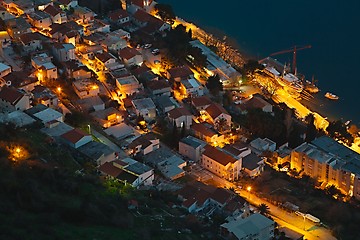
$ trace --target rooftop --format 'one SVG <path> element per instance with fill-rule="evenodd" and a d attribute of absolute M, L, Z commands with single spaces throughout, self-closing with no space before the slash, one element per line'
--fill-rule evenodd
<path fill-rule="evenodd" d="M 216 148 L 209 145 L 208 145 L 206 146 L 205 146 L 203 154 L 204 155 L 214 160 L 224 166 L 228 165 L 230 163 L 234 163 L 239 160 L 235 158 L 223 151 L 219 148 Z"/>
<path fill-rule="evenodd" d="M 201 147 L 199 146 L 203 147 L 207 145 L 205 142 L 201 140 L 189 135 L 189 136 L 186 137 L 181 139 L 180 142 L 181 142 L 190 146 L 194 148 Z"/>
<path fill-rule="evenodd" d="M 86 136 L 90 136 L 90 135 L 79 129 L 73 129 L 67 132 L 62 135 L 61 136 L 61 137 L 74 144 L 81 140 L 82 138 Z"/>
<path fill-rule="evenodd" d="M 145 98 L 143 99 L 138 99 L 132 100 L 132 102 L 135 108 L 140 110 L 141 109 L 155 109 L 156 107 L 154 103 L 151 98 Z"/>

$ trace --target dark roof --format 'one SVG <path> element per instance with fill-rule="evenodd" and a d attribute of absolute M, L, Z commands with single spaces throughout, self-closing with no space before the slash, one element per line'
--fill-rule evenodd
<path fill-rule="evenodd" d="M 61 13 L 60 9 L 55 7 L 51 5 L 48 5 L 43 11 L 54 17 L 55 15 L 56 17 L 56 15 Z"/>
<path fill-rule="evenodd" d="M 83 131 L 79 129 L 74 129 L 67 132 L 62 135 L 61 136 L 61 137 L 74 144 L 76 143 L 84 137 L 87 136 L 89 136 L 89 134 L 88 134 Z"/>
<path fill-rule="evenodd" d="M 192 103 L 194 106 L 195 107 L 199 107 L 209 105 L 213 103 L 208 97 L 204 96 L 199 96 L 201 97 L 192 97 Z"/>
<path fill-rule="evenodd" d="M 262 159 L 254 153 L 250 153 L 249 155 L 245 156 L 242 160 L 242 167 L 248 169 L 248 170 L 252 170 L 256 169 L 259 165 L 258 166 L 258 162 L 262 161 Z"/>
<path fill-rule="evenodd" d="M 42 38 L 41 34 L 37 32 L 33 32 L 35 33 L 25 33 L 23 34 L 19 37 L 21 42 L 25 45 L 31 42 L 32 41 L 37 40 L 41 40 Z"/>
<path fill-rule="evenodd" d="M 118 10 L 113 11 L 108 14 L 108 17 L 113 21 L 118 21 L 116 20 L 124 18 L 129 17 L 129 15 L 125 10 L 121 9 L 116 9 Z"/>
<path fill-rule="evenodd" d="M 150 133 L 148 134 L 142 135 L 132 141 L 128 146 L 129 149 L 131 149 L 135 148 L 140 145 L 141 145 L 141 148 L 144 149 L 152 144 L 151 140 L 155 140 L 157 139 L 156 136 Z"/>
<path fill-rule="evenodd" d="M 1 90 L 0 93 L 0 99 L 1 99 L 13 105 L 14 105 L 19 102 L 24 95 L 24 94 L 20 92 L 20 91 L 15 88 L 9 87 L 4 86 Z"/>
<path fill-rule="evenodd" d="M 127 60 L 132 58 L 136 56 L 137 55 L 141 55 L 141 53 L 134 48 L 131 48 L 127 47 L 125 48 L 120 50 L 119 52 L 119 56 L 124 59 L 128 59 Z"/>
<path fill-rule="evenodd" d="M 30 76 L 31 74 L 30 72 L 23 70 L 25 71 L 13 72 L 12 72 L 5 76 L 3 78 L 5 82 L 11 82 L 11 86 L 17 88 L 25 86 L 29 84 L 34 83 L 38 81 L 38 79 Z"/>
<path fill-rule="evenodd" d="M 122 171 L 123 173 L 123 170 L 114 166 L 112 162 L 107 162 L 100 166 L 99 166 L 98 170 L 103 173 L 107 175 L 111 176 L 115 178 L 117 178 Z"/>
<path fill-rule="evenodd" d="M 191 75 L 193 75 L 193 73 L 190 69 L 189 67 L 185 66 L 180 66 L 182 67 L 177 67 L 169 69 L 168 72 L 171 76 L 171 78 L 178 78 L 178 77 L 182 78 L 187 77 Z"/>
<path fill-rule="evenodd" d="M 203 155 L 204 155 L 214 160 L 224 166 L 225 166 L 229 163 L 233 163 L 237 161 L 238 160 L 222 151 L 217 148 L 213 147 L 209 145 L 206 145 L 204 149 Z"/>
<path fill-rule="evenodd" d="M 100 61 L 104 63 L 110 59 L 114 58 L 113 57 L 110 53 L 106 52 L 102 52 L 104 53 L 96 53 L 96 58 L 100 60 Z"/>
<path fill-rule="evenodd" d="M 137 176 L 125 171 L 121 171 L 119 175 L 118 173 L 117 179 L 128 182 L 132 184 L 138 177 Z"/>
<path fill-rule="evenodd" d="M 192 116 L 192 114 L 184 107 L 180 107 L 182 108 L 175 108 L 169 111 L 168 114 L 169 118 L 174 119 L 181 118 L 179 117 L 186 116 Z"/>
<path fill-rule="evenodd" d="M 229 113 L 219 104 L 217 103 L 213 103 L 204 110 L 210 115 L 212 119 L 214 119 L 221 115 L 222 113 L 227 114 Z"/>
<path fill-rule="evenodd" d="M 170 86 L 170 85 L 166 80 L 162 79 L 163 80 L 153 80 L 148 82 L 147 84 L 147 88 L 151 89 L 152 90 L 158 90 L 166 88 L 169 88 Z"/>
<path fill-rule="evenodd" d="M 193 123 L 191 127 L 191 129 L 195 131 L 196 132 L 200 133 L 205 136 L 212 137 L 215 135 L 217 135 L 217 132 L 211 128 L 209 127 L 204 123 Z"/>

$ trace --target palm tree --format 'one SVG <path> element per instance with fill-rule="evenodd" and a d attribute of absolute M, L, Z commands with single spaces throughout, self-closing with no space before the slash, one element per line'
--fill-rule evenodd
<path fill-rule="evenodd" d="M 269 213 L 269 209 L 270 209 L 266 204 L 262 203 L 258 206 L 258 209 L 260 213 L 260 214 L 265 215 L 267 215 Z"/>

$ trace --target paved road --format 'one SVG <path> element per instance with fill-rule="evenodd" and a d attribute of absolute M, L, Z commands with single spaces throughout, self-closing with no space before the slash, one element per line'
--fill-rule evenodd
<path fill-rule="evenodd" d="M 318 226 L 312 222 L 299 216 L 294 213 L 290 213 L 271 203 L 253 194 L 251 191 L 249 192 L 245 189 L 240 189 L 234 184 L 224 179 L 217 176 L 206 170 L 203 169 L 198 165 L 193 166 L 190 174 L 194 176 L 199 180 L 204 182 L 213 184 L 220 187 L 229 188 L 231 187 L 237 190 L 237 193 L 248 201 L 251 205 L 257 206 L 262 203 L 266 204 L 269 208 L 270 214 L 273 218 L 280 226 L 283 226 L 305 235 L 304 239 L 313 240 L 336 240 L 336 238 L 331 235 L 331 231 L 323 227 Z"/>

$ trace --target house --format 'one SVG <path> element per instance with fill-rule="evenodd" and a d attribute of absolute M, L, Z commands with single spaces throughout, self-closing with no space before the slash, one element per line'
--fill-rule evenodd
<path fill-rule="evenodd" d="M 158 168 L 161 172 L 166 178 L 171 180 L 175 180 L 184 176 L 185 176 L 185 171 L 182 169 L 188 164 L 183 159 L 175 155 L 174 155 L 170 157 L 160 162 L 159 161 Z"/>
<path fill-rule="evenodd" d="M 33 97 L 33 103 L 42 104 L 48 107 L 56 108 L 58 105 L 59 100 L 56 94 L 49 89 L 43 86 L 39 85 L 36 85 L 32 91 L 31 90 Z"/>
<path fill-rule="evenodd" d="M 96 96 L 88 97 L 78 100 L 77 102 L 82 110 L 82 111 L 86 112 L 103 110 L 105 109 L 105 105 L 101 98 L 97 95 Z"/>
<path fill-rule="evenodd" d="M 150 68 L 149 68 L 144 64 L 142 64 L 142 65 L 135 68 L 136 69 L 131 69 L 132 74 L 137 77 L 137 78 L 140 82 L 147 83 L 151 82 L 152 81 L 165 80 L 163 79 L 159 79 L 159 75 L 156 74 L 152 72 Z M 166 79 L 165 81 L 167 81 Z"/>
<path fill-rule="evenodd" d="M 254 96 L 250 99 L 238 105 L 238 106 L 242 111 L 242 113 L 246 113 L 248 109 L 260 109 L 264 112 L 271 113 L 273 112 L 272 105 L 265 100 L 263 98 Z"/>
<path fill-rule="evenodd" d="M 59 7 L 63 10 L 70 10 L 72 8 L 76 8 L 74 7 L 78 6 L 78 0 L 57 0 L 58 4 L 59 2 Z"/>
<path fill-rule="evenodd" d="M 177 191 L 178 198 L 182 201 L 182 207 L 188 210 L 189 213 L 196 213 L 201 211 L 210 206 L 213 210 L 218 209 L 224 209 L 227 205 L 231 203 L 234 198 L 234 194 L 225 189 L 215 187 L 210 185 L 206 185 L 200 182 L 193 182 L 186 185 L 181 189 Z"/>
<path fill-rule="evenodd" d="M 136 161 L 130 158 L 124 158 L 126 159 L 111 161 L 113 162 L 106 162 L 100 166 L 99 166 L 98 170 L 105 175 L 109 177 L 126 183 L 131 185 L 136 188 L 142 186 L 147 186 L 152 185 L 154 178 L 154 173 L 153 169 L 146 165 Z"/>
<path fill-rule="evenodd" d="M 73 129 L 65 133 L 60 136 L 62 140 L 63 141 L 68 145 L 74 148 L 78 148 L 92 141 L 92 136 L 79 129 Z"/>
<path fill-rule="evenodd" d="M 189 79 L 187 79 L 181 80 L 181 86 L 180 84 L 182 94 L 185 96 L 189 97 L 190 96 L 203 96 L 204 94 L 203 86 L 195 79 L 193 78 Z"/>
<path fill-rule="evenodd" d="M 11 67 L 7 65 L 0 62 L 0 78 L 1 78 L 11 73 Z"/>
<path fill-rule="evenodd" d="M 193 123 L 191 127 L 191 129 L 196 137 L 207 142 L 208 143 L 215 146 L 224 141 L 224 136 L 220 134 L 210 125 L 206 123 Z"/>
<path fill-rule="evenodd" d="M 222 132 L 223 131 L 229 130 L 231 126 L 231 116 L 220 104 L 216 103 L 213 103 L 205 109 L 204 112 L 207 117 L 207 121 L 212 124 L 213 124 L 216 129 Z"/>
<path fill-rule="evenodd" d="M 127 11 L 126 11 L 122 9 L 118 9 L 114 11 L 113 11 L 108 14 L 108 19 L 109 17 L 110 22 L 115 24 L 120 25 L 128 23 L 130 21 L 130 17 Z"/>
<path fill-rule="evenodd" d="M 132 104 L 134 108 L 136 113 L 138 116 L 142 116 L 145 120 L 146 121 L 150 121 L 155 120 L 156 114 L 156 107 L 154 103 L 151 98 L 145 98 L 141 99 L 138 99 L 132 100 Z"/>
<path fill-rule="evenodd" d="M 217 147 L 213 147 L 209 145 L 204 147 L 204 151 L 201 158 L 201 164 L 204 168 L 217 175 L 231 181 L 239 178 L 242 167 L 242 159 L 237 157 L 222 149 Z"/>
<path fill-rule="evenodd" d="M 20 0 L 16 1 L 12 0 L 4 0 L 2 3 L 5 8 L 10 12 L 15 15 L 18 16 L 28 13 L 34 12 L 34 3 L 26 0 Z"/>
<path fill-rule="evenodd" d="M 128 125 L 124 123 L 120 123 L 120 124 L 115 125 L 108 128 L 103 131 L 107 134 L 107 135 L 112 136 L 116 139 L 121 140 L 131 136 L 135 136 L 136 134 L 135 129 Z"/>
<path fill-rule="evenodd" d="M 67 22 L 67 18 L 66 13 L 59 8 L 55 6 L 51 5 L 48 5 L 43 11 L 49 15 L 52 21 L 52 23 L 62 24 L 66 22 Z"/>
<path fill-rule="evenodd" d="M 70 60 L 74 60 L 76 58 L 75 55 L 75 48 L 73 44 L 69 43 L 54 43 L 52 47 L 52 52 L 56 60 L 57 60 L 60 62 L 65 62 Z"/>
<path fill-rule="evenodd" d="M 41 11 L 36 11 L 27 15 L 30 24 L 36 28 L 43 30 L 47 29 L 47 30 L 51 29 L 50 27 L 52 23 L 52 21 L 50 17 L 50 15 L 45 12 Z"/>
<path fill-rule="evenodd" d="M 63 122 L 64 120 L 64 115 L 61 113 L 57 111 L 42 104 L 39 104 L 35 106 L 27 110 L 26 109 L 26 113 L 45 124 L 49 122 L 55 121 L 59 122 Z"/>
<path fill-rule="evenodd" d="M 203 141 L 192 136 L 188 136 L 184 138 L 182 138 L 179 142 L 179 153 L 184 156 L 188 157 L 190 159 L 195 162 L 199 162 L 201 160 L 201 156 L 205 146 L 207 145 L 207 143 Z"/>
<path fill-rule="evenodd" d="M 200 96 L 196 97 L 196 96 L 191 98 L 191 102 L 193 107 L 200 112 L 201 110 L 205 110 L 208 107 L 213 103 L 207 96 Z"/>
<path fill-rule="evenodd" d="M 162 95 L 164 96 L 157 97 L 155 101 L 158 108 L 157 109 L 161 111 L 159 112 L 166 114 L 170 111 L 178 106 L 178 105 L 176 101 L 173 97 L 168 97 L 170 96 Z"/>
<path fill-rule="evenodd" d="M 184 129 L 190 129 L 190 128 L 192 124 L 192 119 L 193 115 L 184 107 L 180 107 L 182 108 L 175 108 L 169 111 L 168 113 L 168 117 L 171 123 L 177 127 L 179 128 L 184 127 L 186 128 Z"/>
<path fill-rule="evenodd" d="M 116 109 L 112 107 L 108 108 L 103 110 L 97 111 L 90 113 L 90 114 L 97 123 L 104 128 L 107 128 L 114 125 L 124 122 L 124 113 L 123 113 Z"/>
<path fill-rule="evenodd" d="M 183 66 L 179 67 L 175 67 L 167 70 L 167 79 L 172 80 L 178 82 L 179 82 L 182 80 L 187 79 L 194 78 L 194 74 L 190 69 L 190 68 L 186 66 Z"/>
<path fill-rule="evenodd" d="M 21 35 L 26 33 L 30 33 L 31 31 L 31 25 L 22 17 L 18 17 L 16 18 L 7 20 L 5 23 L 7 32 L 11 37 L 12 38 L 18 40 Z"/>
<path fill-rule="evenodd" d="M 143 62 L 143 58 L 141 53 L 134 48 L 127 47 L 122 49 L 119 52 L 119 58 L 123 60 L 126 66 L 131 66 L 138 65 L 140 66 Z"/>
<path fill-rule="evenodd" d="M 8 86 L 9 86 L 23 90 L 27 92 L 32 91 L 37 84 L 38 86 L 39 82 L 37 78 L 36 79 L 32 72 L 24 71 L 15 71 L 8 74 L 2 78 L 3 82 Z"/>
<path fill-rule="evenodd" d="M 73 89 L 80 99 L 87 98 L 91 97 L 98 96 L 99 92 L 99 87 L 96 82 L 89 79 L 85 79 L 81 80 L 77 80 L 72 82 Z"/>
<path fill-rule="evenodd" d="M 33 1 L 34 3 L 34 7 L 38 10 L 42 11 L 49 5 L 53 5 L 53 1 L 51 0 L 35 0 Z"/>
<path fill-rule="evenodd" d="M 92 141 L 78 148 L 78 152 L 79 151 L 89 158 L 99 166 L 107 162 L 110 162 L 117 158 L 116 157 L 115 151 L 110 148 L 106 145 L 100 142 L 94 141 Z"/>
<path fill-rule="evenodd" d="M 106 22 L 99 19 L 94 19 L 94 21 L 89 25 L 85 27 L 85 32 L 84 30 L 85 35 L 90 35 L 94 33 L 109 33 L 110 31 L 110 24 L 109 24 Z"/>
<path fill-rule="evenodd" d="M 101 45 L 105 51 L 110 52 L 116 54 L 120 50 L 127 47 L 127 42 L 126 40 L 115 35 L 109 34 L 104 38 L 106 39 L 101 40 Z"/>
<path fill-rule="evenodd" d="M 235 220 L 222 224 L 220 227 L 221 236 L 226 239 L 237 239 L 242 240 L 240 239 L 259 240 L 269 240 L 274 238 L 275 222 L 266 217 L 259 213 L 255 213 L 245 218 L 238 218 Z"/>
<path fill-rule="evenodd" d="M 256 153 L 251 153 L 246 156 L 242 158 L 242 167 L 245 173 L 246 173 L 251 177 L 255 177 L 261 174 L 264 170 L 264 164 L 265 166 L 264 159 L 263 159 L 255 154 Z"/>
<path fill-rule="evenodd" d="M 49 57 L 46 53 L 42 53 L 37 55 L 36 55 L 31 58 L 31 63 L 33 67 L 37 70 L 37 77 L 40 82 L 48 80 L 54 80 L 58 78 L 58 75 L 57 68 L 52 62 L 52 57 Z"/>
<path fill-rule="evenodd" d="M 95 54 L 95 58 L 97 62 L 96 66 L 97 70 L 102 71 L 117 70 L 115 69 L 123 68 L 124 66 L 123 64 L 119 63 L 116 59 L 116 57 L 112 55 L 113 54 L 106 52 L 102 52 L 104 53 L 97 53 Z"/>
<path fill-rule="evenodd" d="M 145 11 L 150 12 L 150 11 L 155 3 L 155 1 L 151 0 L 144 0 L 146 1 L 138 0 L 132 0 L 130 1 L 126 1 L 126 4 L 124 8 L 125 9 L 132 14 L 134 14 L 136 11 L 140 9 Z"/>
<path fill-rule="evenodd" d="M 62 62 L 63 67 L 68 78 L 74 78 L 75 80 L 88 79 L 92 77 L 92 72 L 88 67 L 84 65 L 80 62 L 76 60 L 69 60 L 71 61 Z"/>
<path fill-rule="evenodd" d="M 142 135 L 134 139 L 127 147 L 128 150 L 131 155 L 136 156 L 137 154 L 144 155 L 145 155 L 154 151 L 158 149 L 159 147 L 160 142 L 158 138 L 154 135 L 150 133 L 148 134 Z"/>
<path fill-rule="evenodd" d="M 25 113 L 19 110 L 9 113 L 1 113 L 1 110 L 0 113 L 0 123 L 5 124 L 11 123 L 13 124 L 17 127 L 22 127 L 33 124 L 35 122 L 37 122 L 34 119 Z"/>
<path fill-rule="evenodd" d="M 259 155 L 266 151 L 269 151 L 274 152 L 276 149 L 276 143 L 273 141 L 267 138 L 261 139 L 262 138 L 258 138 L 250 142 L 250 145 L 253 152 Z"/>
<path fill-rule="evenodd" d="M 74 15 L 78 17 L 77 18 L 76 22 L 79 24 L 88 24 L 93 22 L 96 15 L 92 10 L 86 7 L 81 6 L 77 6 L 73 8 L 74 10 Z"/>
<path fill-rule="evenodd" d="M 159 80 L 154 80 L 147 82 L 147 88 L 153 96 L 165 96 L 169 98 L 171 95 L 171 89 L 170 85 L 167 80 L 163 79 Z"/>
<path fill-rule="evenodd" d="M 125 76 L 116 78 L 116 85 L 118 88 L 120 93 L 119 95 L 123 97 L 131 95 L 138 92 L 143 89 L 143 87 L 136 78 L 135 76 L 131 75 L 129 76 Z"/>
<path fill-rule="evenodd" d="M 21 91 L 15 88 L 11 87 L 4 86 L 1 90 L 0 93 L 0 111 L 3 112 L 12 112 L 17 110 L 21 110 L 23 111 L 30 108 L 30 96 Z"/>
<path fill-rule="evenodd" d="M 71 30 L 69 31 L 62 35 L 63 36 L 59 39 L 61 40 L 65 43 L 70 43 L 74 45 L 75 47 L 76 45 L 76 44 L 80 42 L 80 35 L 78 31 L 74 30 Z"/>
<path fill-rule="evenodd" d="M 163 32 L 171 29 L 171 25 L 159 19 L 144 11 L 139 9 L 132 16 L 132 20 L 134 24 L 141 28 L 142 31 L 150 35 L 152 35 L 157 32 Z"/>
<path fill-rule="evenodd" d="M 34 32 L 36 33 L 27 33 L 20 35 L 19 39 L 21 44 L 24 51 L 28 53 L 33 52 L 37 50 L 41 50 L 43 48 L 42 45 L 42 37 L 40 33 Z"/>

